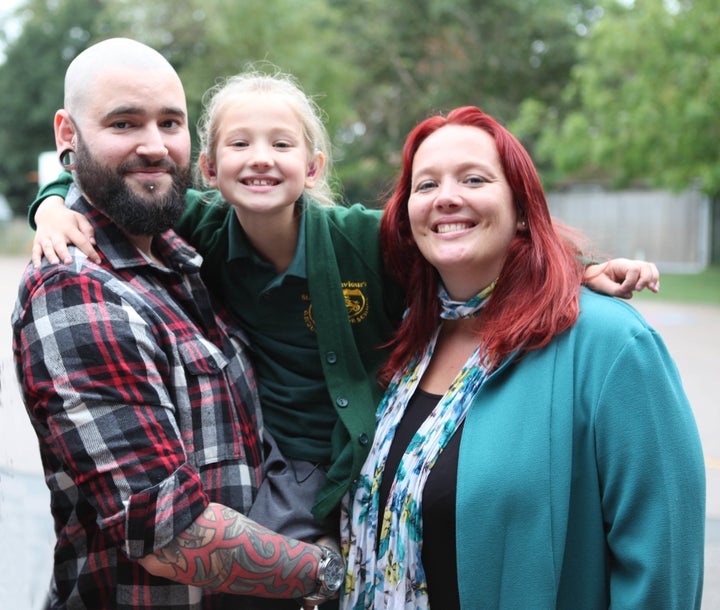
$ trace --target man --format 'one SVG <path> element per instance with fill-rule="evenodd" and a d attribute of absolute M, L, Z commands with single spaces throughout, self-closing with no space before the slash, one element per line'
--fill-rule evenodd
<path fill-rule="evenodd" d="M 276 534 L 242 516 L 250 507 L 262 477 L 261 418 L 244 336 L 213 310 L 210 297 L 199 276 L 200 258 L 169 229 L 181 214 L 190 172 L 190 143 L 185 98 L 181 82 L 170 64 L 155 50 L 128 39 L 110 39 L 88 48 L 71 63 L 65 76 L 65 106 L 55 114 L 55 141 L 62 163 L 75 174 L 66 205 L 87 215 L 103 260 L 95 265 L 77 250 L 71 264 L 26 268 L 13 317 L 15 363 L 28 412 L 37 434 L 52 505 L 57 541 L 49 605 L 54 608 L 240 608 L 246 600 L 225 593 L 282 598 L 305 597 L 310 604 L 330 596 L 339 588 L 342 562 L 334 552 Z"/>

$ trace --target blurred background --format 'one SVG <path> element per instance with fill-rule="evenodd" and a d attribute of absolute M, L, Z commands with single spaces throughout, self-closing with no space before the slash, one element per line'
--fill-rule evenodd
<path fill-rule="evenodd" d="M 649 258 L 669 271 L 696 272 L 720 261 L 720 15 L 716 0 L 359 0 L 0 0 L 0 219 L 24 215 L 42 177 L 40 156 L 54 149 L 52 115 L 62 104 L 63 76 L 68 63 L 89 44 L 114 35 L 139 39 L 161 51 L 178 70 L 187 91 L 191 124 L 197 121 L 203 93 L 221 77 L 242 71 L 248 62 L 267 61 L 296 76 L 324 110 L 334 147 L 338 199 L 379 208 L 398 167 L 401 145 L 410 128 L 429 114 L 467 104 L 478 105 L 508 126 L 521 139 L 540 169 L 555 215 L 587 233 L 600 254 Z M 49 178 L 59 169 L 53 152 Z"/>
<path fill-rule="evenodd" d="M 589 249 L 597 255 L 642 258 L 656 262 L 662 273 L 662 294 L 636 297 L 637 306 L 662 333 L 678 362 L 702 432 L 708 475 L 708 573 L 704 608 L 720 608 L 720 406 L 717 376 L 720 365 L 720 9 L 713 0 L 309 0 L 0 0 L 0 306 L 0 531 L 0 607 L 40 608 L 51 559 L 52 527 L 35 441 L 18 395 L 11 363 L 9 317 L 32 235 L 24 217 L 41 183 L 58 173 L 51 117 L 62 104 L 64 71 L 71 60 L 88 45 L 111 36 L 129 36 L 157 48 L 175 66 L 185 86 L 192 125 L 198 120 L 204 92 L 220 78 L 242 71 L 249 62 L 265 62 L 295 75 L 324 111 L 334 150 L 337 200 L 381 207 L 399 166 L 401 145 L 410 128 L 429 114 L 468 104 L 480 106 L 507 126 L 524 143 L 540 170 L 553 215 L 587 235 Z"/>

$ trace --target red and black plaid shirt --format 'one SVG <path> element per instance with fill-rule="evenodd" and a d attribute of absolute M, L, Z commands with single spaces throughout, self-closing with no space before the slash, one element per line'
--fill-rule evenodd
<path fill-rule="evenodd" d="M 200 257 L 171 231 L 154 240 L 154 249 L 167 268 L 149 263 L 140 256 L 120 230 L 79 197 L 74 187 L 68 195 L 68 203 L 92 221 L 103 264 L 93 265 L 78 251 L 71 265 L 44 265 L 39 269 L 26 269 L 13 316 L 15 362 L 27 409 L 38 437 L 57 535 L 51 598 L 52 607 L 85 608 L 153 608 L 192 609 L 221 607 L 221 597 L 150 575 L 134 561 L 169 543 L 201 514 L 209 502 L 217 502 L 245 513 L 250 508 L 261 479 L 261 421 L 254 378 L 243 334 L 215 313 L 199 273 Z"/>

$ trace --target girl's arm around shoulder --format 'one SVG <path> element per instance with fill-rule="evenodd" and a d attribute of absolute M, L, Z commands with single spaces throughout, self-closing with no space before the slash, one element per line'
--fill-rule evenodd
<path fill-rule="evenodd" d="M 68 191 L 73 181 L 71 172 L 64 171 L 59 174 L 57 178 L 41 187 L 35 199 L 30 205 L 28 212 L 28 221 L 32 229 L 37 230 L 35 219 L 35 215 L 40 204 L 48 197 L 54 195 L 59 197 L 65 199 Z"/>
<path fill-rule="evenodd" d="M 655 293 L 659 292 L 659 272 L 655 264 L 646 261 L 623 258 L 617 258 L 601 263 L 588 265 L 585 270 L 584 283 L 596 292 L 627 299 L 631 299 L 634 291 L 641 291 L 646 288 Z"/>
<path fill-rule="evenodd" d="M 41 189 L 36 199 L 31 205 L 28 218 L 32 228 L 36 229 L 32 250 L 32 260 L 34 265 L 39 267 L 43 254 L 53 265 L 62 261 L 68 265 L 72 260 L 67 245 L 71 244 L 76 246 L 95 263 L 100 263 L 100 258 L 94 248 L 94 229 L 81 214 L 65 209 L 64 202 L 69 188 L 72 183 L 72 175 L 68 172 L 63 172 L 58 178 Z M 229 208 L 217 191 L 208 191 L 204 192 L 191 189 L 186 192 L 186 206 L 182 216 L 174 227 L 177 233 L 202 252 L 227 216 Z"/>

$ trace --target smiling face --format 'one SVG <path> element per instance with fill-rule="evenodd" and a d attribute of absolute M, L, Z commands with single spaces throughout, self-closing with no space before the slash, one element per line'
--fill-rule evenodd
<path fill-rule="evenodd" d="M 218 121 L 217 142 L 214 159 L 202 158 L 201 163 L 211 186 L 219 188 L 225 198 L 235 209 L 241 222 L 250 221 L 255 217 L 272 215 L 278 218 L 293 219 L 294 205 L 305 189 L 314 183 L 313 163 L 317 161 L 311 157 L 300 120 L 287 103 L 275 95 L 251 95 L 226 105 Z"/>
<path fill-rule="evenodd" d="M 453 298 L 463 300 L 471 297 L 498 277 L 504 263 L 509 245 L 520 228 L 514 197 L 505 177 L 494 140 L 486 131 L 471 126 L 446 125 L 426 138 L 418 148 L 413 160 L 411 194 L 408 201 L 408 212 L 412 234 L 421 253 L 438 271 L 446 288 Z"/>
<path fill-rule="evenodd" d="M 87 199 L 105 213 L 131 235 L 156 235 L 173 225 L 184 209 L 184 199 L 190 176 L 190 155 L 191 149 L 184 91 L 177 75 L 164 58 L 157 58 L 152 50 L 132 41 L 113 40 L 89 50 L 68 72 L 66 87 L 67 107 L 57 112 L 55 117 L 56 139 L 59 150 L 75 149 L 77 158 L 75 176 Z M 125 60 L 104 50 L 107 45 L 117 47 L 116 52 L 128 51 Z"/>
<path fill-rule="evenodd" d="M 176 169 L 190 167 L 190 140 L 184 94 L 180 81 L 172 70 L 111 67 L 98 75 L 90 87 L 86 88 L 85 100 L 78 110 L 71 109 L 55 120 L 69 126 L 76 122 L 86 147 L 105 163 L 107 167 L 121 172 L 127 188 L 138 194 L 152 198 L 168 193 L 172 187 L 173 174 Z M 71 133 L 73 147 L 76 141 L 76 134 Z"/>

